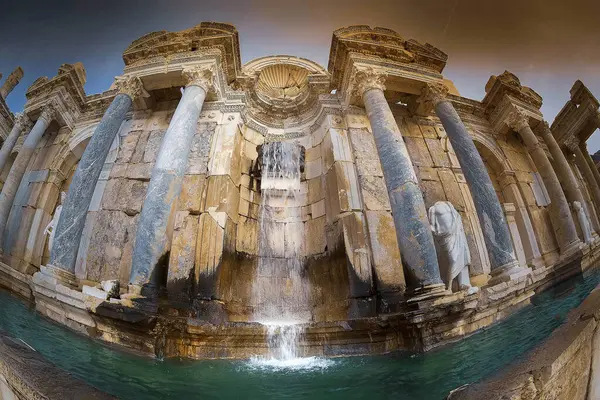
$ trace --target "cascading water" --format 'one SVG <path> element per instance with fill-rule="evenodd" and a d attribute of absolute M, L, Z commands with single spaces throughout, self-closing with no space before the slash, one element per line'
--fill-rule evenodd
<path fill-rule="evenodd" d="M 259 254 L 256 277 L 253 283 L 253 294 L 255 305 L 254 320 L 267 326 L 269 353 L 267 357 L 253 359 L 254 363 L 279 367 L 303 367 L 315 362 L 313 358 L 300 358 L 298 345 L 303 335 L 303 325 L 311 319 L 309 303 L 309 283 L 304 274 L 302 255 L 304 244 L 304 231 L 301 215 L 302 204 L 300 174 L 302 148 L 295 143 L 279 142 L 265 143 L 262 148 L 261 187 L 261 196 L 262 202 L 259 215 Z"/>

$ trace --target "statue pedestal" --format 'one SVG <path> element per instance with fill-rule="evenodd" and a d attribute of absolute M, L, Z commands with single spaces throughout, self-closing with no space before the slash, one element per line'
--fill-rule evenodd
<path fill-rule="evenodd" d="M 488 286 L 492 286 L 506 282 L 513 281 L 518 279 L 524 276 L 531 274 L 531 268 L 526 268 L 520 267 L 518 261 L 515 261 L 496 269 L 491 272 L 491 278 L 488 282 Z"/>

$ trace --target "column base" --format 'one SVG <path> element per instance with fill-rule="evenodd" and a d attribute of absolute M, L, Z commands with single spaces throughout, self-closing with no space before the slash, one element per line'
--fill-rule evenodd
<path fill-rule="evenodd" d="M 71 272 L 52 265 L 48 264 L 45 266 L 41 266 L 40 270 L 37 274 L 41 274 L 45 278 L 51 280 L 55 280 L 54 284 L 59 284 L 68 288 L 76 290 L 78 289 L 78 284 L 76 276 Z"/>
<path fill-rule="evenodd" d="M 570 258 L 582 250 L 580 249 L 585 246 L 585 243 L 580 240 L 577 240 L 569 244 L 563 249 L 561 249 L 560 260 L 561 261 L 565 260 L 569 258 Z"/>
<path fill-rule="evenodd" d="M 448 294 L 446 287 L 444 283 L 436 284 L 426 285 L 413 290 L 411 297 L 407 301 L 407 303 L 412 303 L 430 299 L 444 296 Z"/>
<path fill-rule="evenodd" d="M 527 264 L 531 266 L 531 268 L 535 270 L 543 268 L 547 267 L 546 266 L 545 262 L 542 256 L 541 255 L 538 257 L 534 258 L 530 260 L 528 260 Z"/>
<path fill-rule="evenodd" d="M 144 287 L 137 285 L 133 284 L 129 284 L 128 288 L 128 292 L 120 296 L 121 300 L 121 304 L 127 307 L 139 310 L 139 311 L 150 314 L 156 314 L 158 310 L 158 298 L 151 296 L 147 296 L 143 293 Z"/>
<path fill-rule="evenodd" d="M 527 275 L 531 273 L 531 268 L 524 268 L 520 266 L 517 260 L 516 260 L 495 269 L 491 272 L 491 278 L 488 282 L 488 286 L 493 286 L 500 283 L 504 282 L 513 281 Z"/>

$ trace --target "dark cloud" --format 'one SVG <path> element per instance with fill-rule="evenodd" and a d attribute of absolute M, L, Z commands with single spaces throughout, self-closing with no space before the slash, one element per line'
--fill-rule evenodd
<path fill-rule="evenodd" d="M 485 1 L 481 0 L 370 0 L 236 1 L 209 0 L 167 1 L 148 0 L 142 1 L 61 1 L 49 2 L 18 0 L 4 4 L 0 20 L 0 70 L 6 76 L 16 65 L 22 65 L 25 71 L 23 82 L 7 100 L 14 111 L 23 108 L 25 89 L 39 76 L 53 76 L 62 63 L 83 61 L 88 73 L 87 93 L 95 93 L 106 89 L 114 76 L 122 72 L 121 54 L 131 41 L 150 31 L 186 29 L 207 20 L 233 23 L 239 30 L 243 62 L 268 54 L 290 54 L 310 58 L 326 67 L 332 31 L 342 26 L 357 24 L 389 27 L 405 37 L 433 44 L 450 55 L 445 75 L 454 81 L 462 95 L 476 99 L 483 98 L 485 84 L 490 75 L 510 70 L 518 76 L 524 84 L 538 91 L 544 98 L 543 113 L 550 122 L 568 98 L 568 91 L 575 80 L 580 79 L 600 97 L 600 28 L 600 2 L 593 0 L 554 1 L 524 0 Z M 600 150 L 600 138 L 597 133 L 588 143 L 591 151 Z"/>

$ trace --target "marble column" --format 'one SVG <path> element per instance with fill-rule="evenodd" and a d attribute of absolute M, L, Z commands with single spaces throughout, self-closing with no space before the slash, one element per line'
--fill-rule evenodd
<path fill-rule="evenodd" d="M 586 158 L 577 139 L 575 138 L 570 138 L 570 140 L 565 141 L 565 144 L 569 150 L 573 152 L 575 156 L 575 162 L 587 183 L 593 199 L 593 202 L 598 214 L 600 214 L 600 188 L 594 176 L 593 171 L 586 159 Z"/>
<path fill-rule="evenodd" d="M 600 186 L 600 172 L 596 166 L 587 149 L 587 145 L 583 142 L 580 142 L 579 146 L 582 153 L 584 157 L 583 157 L 589 165 L 595 179 L 598 185 Z"/>
<path fill-rule="evenodd" d="M 548 123 L 543 121 L 538 131 L 546 144 L 553 158 L 554 170 L 561 184 L 568 203 L 572 206 L 573 202 L 577 201 L 581 203 L 589 216 L 596 231 L 600 226 L 595 213 L 590 212 L 587 208 L 586 204 L 574 174 L 565 156 L 552 133 Z"/>
<path fill-rule="evenodd" d="M 492 278 L 488 283 L 493 284 L 512 279 L 525 274 L 527 270 L 520 268 L 515 253 L 510 232 L 500 203 L 486 168 L 476 147 L 464 124 L 452 104 L 446 97 L 448 90 L 443 84 L 426 85 L 423 95 L 423 101 L 433 107 L 445 130 L 458 160 L 470 190 L 484 236 L 485 243 L 489 254 Z"/>
<path fill-rule="evenodd" d="M 29 131 L 31 128 L 31 122 L 27 116 L 23 113 L 17 113 L 15 117 L 15 122 L 12 129 L 7 138 L 3 144 L 0 150 L 0 172 L 4 168 L 17 141 L 21 133 Z"/>
<path fill-rule="evenodd" d="M 11 168 L 0 194 L 0 244 L 4 243 L 4 235 L 10 211 L 17 191 L 27 167 L 35 149 L 41 138 L 52 121 L 55 117 L 55 111 L 53 105 L 46 105 L 44 109 L 30 132 L 25 139 L 23 144 Z"/>
<path fill-rule="evenodd" d="M 392 112 L 384 95 L 384 77 L 374 71 L 369 70 L 357 72 L 354 90 L 355 95 L 362 97 L 372 129 L 390 200 L 398 244 L 409 288 L 413 293 L 413 301 L 444 294 L 444 285 L 441 279 L 435 246 L 423 198 L 413 166 L 412 162 Z"/>
<path fill-rule="evenodd" d="M 507 119 L 507 125 L 519 133 L 543 181 L 550 198 L 549 213 L 562 256 L 568 255 L 579 249 L 581 242 L 578 237 L 576 227 L 567 200 L 555 171 L 540 143 L 529 125 L 527 116 L 522 112 L 518 110 L 514 110 L 509 115 Z"/>
<path fill-rule="evenodd" d="M 157 295 L 158 288 L 157 281 L 160 265 L 166 268 L 168 261 L 167 255 L 170 248 L 170 238 L 168 234 L 168 228 L 173 208 L 180 193 L 189 155 L 192 140 L 196 132 L 198 119 L 206 96 L 213 84 L 213 70 L 199 67 L 192 69 L 185 69 L 182 74 L 187 83 L 184 92 L 162 141 L 152 173 L 147 193 L 140 216 L 134 245 L 132 267 L 130 277 L 130 292 L 151 298 Z"/>
<path fill-rule="evenodd" d="M 50 255 L 50 259 L 43 272 L 47 274 L 54 273 L 55 277 L 62 278 L 63 283 L 71 284 L 75 282 L 74 270 L 81 237 L 84 227 L 87 214 L 97 182 L 112 144 L 127 114 L 131 109 L 134 98 L 145 92 L 140 79 L 136 77 L 117 78 L 116 84 L 119 90 L 97 126 L 78 164 L 68 191 L 57 226 Z"/>

